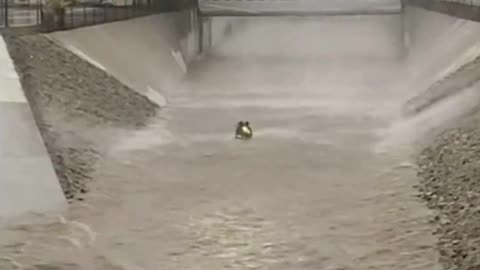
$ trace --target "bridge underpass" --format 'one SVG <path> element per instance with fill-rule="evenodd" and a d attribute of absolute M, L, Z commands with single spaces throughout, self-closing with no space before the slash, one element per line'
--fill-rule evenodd
<path fill-rule="evenodd" d="M 198 47 L 200 52 L 204 52 L 206 48 L 210 48 L 215 41 L 212 41 L 214 35 L 218 35 L 219 28 L 223 35 L 223 31 L 231 32 L 234 26 L 246 21 L 248 17 L 317 17 L 340 16 L 393 16 L 399 18 L 398 28 L 394 32 L 400 37 L 399 42 L 402 47 L 406 45 L 404 33 L 403 10 L 403 2 L 399 0 L 373 0 L 369 1 L 357 0 L 342 0 L 338 1 L 318 0 L 197 0 L 198 12 L 192 16 L 197 20 Z M 212 21 L 216 17 L 223 17 L 223 19 L 218 20 L 212 25 Z M 244 19 L 235 20 L 234 17 L 247 17 Z"/>
<path fill-rule="evenodd" d="M 299 16 L 327 16 L 350 15 L 398 14 L 402 12 L 402 7 L 400 1 L 396 0 L 376 0 L 372 1 L 350 0 L 335 1 L 309 0 L 198 0 L 198 4 L 200 12 L 203 16 Z"/>

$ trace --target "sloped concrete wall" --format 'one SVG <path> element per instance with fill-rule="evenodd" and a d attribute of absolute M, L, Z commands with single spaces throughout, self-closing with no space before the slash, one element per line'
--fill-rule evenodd
<path fill-rule="evenodd" d="M 154 99 L 156 94 L 166 94 L 186 73 L 188 64 L 197 54 L 198 34 L 196 30 L 196 22 L 191 11 L 156 15 L 119 22 L 54 33 L 48 35 L 51 39 L 85 59 L 110 73 L 122 82 L 138 92 Z"/>
<path fill-rule="evenodd" d="M 404 19 L 405 27 L 405 36 L 409 43 L 408 56 L 408 79 L 405 88 L 413 94 L 408 102 L 412 108 L 418 107 L 430 103 L 435 96 L 444 95 L 439 89 L 432 87 L 460 69 L 467 64 L 471 62 L 480 55 L 480 23 L 463 19 L 417 7 L 407 6 L 405 9 Z"/>
<path fill-rule="evenodd" d="M 49 35 L 51 39 L 100 68 L 105 70 L 133 89 L 153 99 L 158 99 L 155 94 L 166 95 L 186 73 L 189 65 L 200 53 L 200 39 L 204 38 L 202 46 L 206 51 L 210 47 L 220 44 L 225 36 L 237 29 L 243 19 L 213 18 L 202 18 L 203 34 L 200 28 L 200 18 L 195 10 L 187 10 L 187 11 L 156 15 L 119 22 L 88 27 L 67 31 L 53 33 Z"/>
<path fill-rule="evenodd" d="M 40 133 L 33 117 L 31 109 L 23 91 L 20 81 L 8 52 L 4 39 L 0 35 L 0 169 L 0 227 L 7 218 L 15 217 L 30 213 L 42 213 L 60 210 L 67 204 Z"/>

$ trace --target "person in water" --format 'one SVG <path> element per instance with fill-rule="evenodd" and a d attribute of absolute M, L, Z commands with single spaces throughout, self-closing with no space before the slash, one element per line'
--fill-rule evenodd
<path fill-rule="evenodd" d="M 238 139 L 248 139 L 252 138 L 253 134 L 252 129 L 250 126 L 248 121 L 246 122 L 240 121 L 237 125 L 236 132 L 236 136 L 234 136 Z"/>
<path fill-rule="evenodd" d="M 242 128 L 244 125 L 243 121 L 241 121 L 237 123 L 237 125 L 235 133 L 236 138 L 240 138 L 242 134 Z"/>

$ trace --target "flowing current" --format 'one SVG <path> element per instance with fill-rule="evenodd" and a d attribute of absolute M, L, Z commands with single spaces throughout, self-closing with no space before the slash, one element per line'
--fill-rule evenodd
<path fill-rule="evenodd" d="M 9 228 L 0 250 L 0 269 L 164 270 L 179 269 L 356 269 L 438 269 L 426 208 L 413 197 L 414 169 L 409 160 L 411 149 L 407 133 L 391 137 L 391 126 L 400 118 L 401 106 L 406 94 L 400 90 L 407 77 L 401 15 L 313 18 L 254 18 L 246 20 L 240 30 L 193 63 L 186 77 L 168 91 L 166 106 L 148 128 L 124 135 L 113 142 L 108 154 L 99 164 L 86 199 L 73 205 L 60 217 L 39 217 Z M 233 140 L 236 121 L 250 121 L 255 137 L 249 141 Z"/>

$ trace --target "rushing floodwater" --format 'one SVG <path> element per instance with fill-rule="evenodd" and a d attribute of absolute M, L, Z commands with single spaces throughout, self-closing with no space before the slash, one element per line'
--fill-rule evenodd
<path fill-rule="evenodd" d="M 127 270 L 190 269 L 316 269 L 437 269 L 429 228 L 425 223 L 428 213 L 413 197 L 412 186 L 416 180 L 408 159 L 409 147 L 386 139 L 390 125 L 397 119 L 402 93 L 397 91 L 404 79 L 403 51 L 398 17 L 369 17 L 302 19 L 255 19 L 240 32 L 194 65 L 187 77 L 167 98 L 168 105 L 151 127 L 126 136 L 115 144 L 108 157 L 101 163 L 86 202 L 75 205 L 61 219 L 44 221 L 43 225 L 16 226 L 10 230 L 10 244 L 2 247 L 0 254 L 1 269 L 37 265 L 37 269 L 123 269 Z M 240 120 L 249 120 L 254 130 L 254 139 L 250 141 L 233 140 L 234 125 Z"/>

